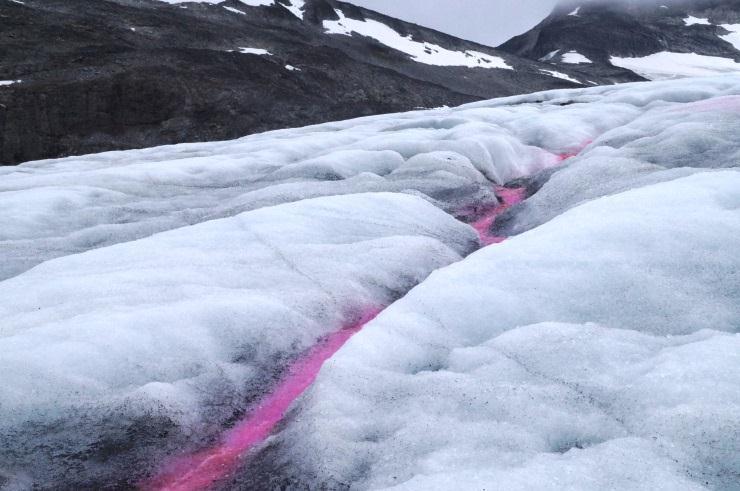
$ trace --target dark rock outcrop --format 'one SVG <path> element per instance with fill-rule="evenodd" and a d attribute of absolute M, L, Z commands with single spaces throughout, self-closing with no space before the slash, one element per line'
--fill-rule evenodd
<path fill-rule="evenodd" d="M 0 164 L 11 164 L 38 159 L 183 142 L 229 139 L 262 131 L 382 113 L 449 105 L 543 89 L 578 86 L 539 70 L 551 67 L 343 3 L 329 0 L 307 0 L 302 20 L 287 9 L 291 0 L 279 0 L 273 6 L 251 7 L 236 0 L 228 0 L 218 5 L 203 3 L 170 4 L 154 0 L 25 0 L 21 2 L 0 0 L 0 81 L 22 81 L 0 86 Z M 513 70 L 434 66 L 413 61 L 408 55 L 367 37 L 326 34 L 322 21 L 338 19 L 337 9 L 349 18 L 378 20 L 405 36 L 458 51 L 473 50 L 505 58 Z M 239 47 L 266 49 L 272 56 L 240 53 Z"/>

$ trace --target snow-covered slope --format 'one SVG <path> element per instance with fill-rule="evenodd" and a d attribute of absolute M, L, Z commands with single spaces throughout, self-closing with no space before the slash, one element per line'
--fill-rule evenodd
<path fill-rule="evenodd" d="M 361 116 L 448 105 L 548 89 L 575 87 L 585 82 L 566 67 L 560 70 L 568 79 L 540 71 L 545 65 L 336 0 L 26 0 L 22 2 L 0 0 L 4 36 L 0 37 L 0 165 L 114 149 L 139 148 L 162 144 L 235 138 L 272 129 L 299 126 Z"/>
<path fill-rule="evenodd" d="M 506 51 L 563 67 L 575 68 L 585 77 L 610 77 L 616 82 L 642 78 L 654 80 L 740 72 L 740 44 L 737 33 L 740 28 L 740 3 L 736 0 L 672 0 L 664 2 L 629 0 L 618 1 L 604 0 L 565 0 L 560 3 L 548 17 L 530 31 L 514 38 L 500 47 Z"/>
<path fill-rule="evenodd" d="M 373 117 L 255 135 L 228 142 L 190 144 L 29 163 L 0 170 L 0 318 L 0 485 L 45 489 L 84 488 L 208 489 L 215 483 L 226 489 L 358 489 L 541 488 L 694 489 L 731 487 L 737 474 L 739 385 L 737 331 L 740 320 L 740 180 L 737 135 L 740 130 L 740 76 L 543 92 L 458 107 Z M 283 414 L 313 379 L 323 359 L 364 326 L 320 373 L 317 383 L 282 421 Z M 530 198 L 503 214 L 498 201 L 516 191 Z M 469 256 L 482 243 L 518 234 Z"/>

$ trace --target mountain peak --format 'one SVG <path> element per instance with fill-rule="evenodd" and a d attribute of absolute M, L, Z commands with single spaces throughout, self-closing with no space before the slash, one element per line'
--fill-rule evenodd
<path fill-rule="evenodd" d="M 740 0 L 654 1 L 648 2 L 625 0 L 617 2 L 602 0 L 568 0 L 557 5 L 550 16 L 528 32 L 512 39 L 499 47 L 504 51 L 560 66 L 574 67 L 585 76 L 610 78 L 614 83 L 636 80 L 670 78 L 685 76 L 707 75 L 740 71 Z"/>

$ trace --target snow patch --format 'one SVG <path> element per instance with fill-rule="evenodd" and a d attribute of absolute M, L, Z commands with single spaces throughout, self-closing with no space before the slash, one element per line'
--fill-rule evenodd
<path fill-rule="evenodd" d="M 285 65 L 285 69 L 286 69 L 290 71 L 301 71 L 301 69 L 291 65 Z"/>
<path fill-rule="evenodd" d="M 730 34 L 724 35 L 720 35 L 719 37 L 724 40 L 732 44 L 736 49 L 740 51 L 740 24 L 723 24 L 720 26 L 730 32 Z"/>
<path fill-rule="evenodd" d="M 172 4 L 200 3 L 213 4 L 219 4 L 224 2 L 224 0 L 158 0 L 161 2 Z M 254 7 L 263 6 L 268 6 L 274 4 L 274 0 L 237 0 L 245 5 Z M 186 6 L 182 5 L 181 8 L 187 8 Z M 228 8 L 225 5 L 224 8 Z"/>
<path fill-rule="evenodd" d="M 583 83 L 573 78 L 566 74 L 554 70 L 540 69 L 539 71 L 553 77 L 563 79 L 575 83 L 583 85 Z"/>
<path fill-rule="evenodd" d="M 0 86 L 7 86 L 20 83 L 23 81 L 19 80 L 0 80 Z"/>
<path fill-rule="evenodd" d="M 562 50 L 558 49 L 551 52 L 539 59 L 539 61 L 543 61 L 544 62 L 552 60 L 552 59 Z"/>
<path fill-rule="evenodd" d="M 561 60 L 563 63 L 574 64 L 583 64 L 592 63 L 592 61 L 583 55 L 575 51 L 570 51 L 562 55 Z"/>
<path fill-rule="evenodd" d="M 228 11 L 242 15 L 246 15 L 246 13 L 242 11 L 232 7 L 226 6 L 224 6 L 222 7 Z"/>
<path fill-rule="evenodd" d="M 241 47 L 236 50 L 242 54 L 251 54 L 263 56 L 272 56 L 272 53 L 267 50 L 259 48 Z M 228 52 L 233 52 L 233 50 L 228 50 Z"/>
<path fill-rule="evenodd" d="M 289 5 L 282 5 L 287 9 L 294 15 L 303 21 L 304 15 L 305 0 L 289 0 Z"/>
<path fill-rule="evenodd" d="M 581 8 L 580 6 L 578 7 L 568 14 L 568 16 L 573 16 L 578 17 Z"/>
<path fill-rule="evenodd" d="M 218 4 L 223 2 L 225 0 L 158 0 L 158 1 L 171 4 L 195 3 L 199 3 Z M 183 8 L 188 8 L 185 6 L 180 6 Z"/>
<path fill-rule="evenodd" d="M 332 34 L 350 36 L 354 33 L 374 39 L 382 44 L 407 54 L 416 62 L 438 66 L 462 66 L 474 68 L 480 68 L 513 69 L 503 58 L 472 50 L 460 51 L 453 51 L 431 43 L 414 41 L 411 36 L 403 36 L 383 23 L 373 20 L 359 20 L 347 18 L 341 10 L 335 9 L 339 20 L 324 20 L 323 26 L 327 33 Z"/>
<path fill-rule="evenodd" d="M 255 7 L 266 6 L 270 6 L 274 4 L 274 0 L 238 0 L 242 3 L 249 6 Z"/>
<path fill-rule="evenodd" d="M 662 80 L 689 77 L 707 76 L 740 72 L 740 64 L 728 58 L 709 56 L 692 53 L 660 52 L 643 57 L 631 58 L 611 57 L 610 61 L 612 65 L 627 69 L 651 80 Z"/>
<path fill-rule="evenodd" d="M 700 18 L 692 16 L 688 16 L 688 17 L 684 19 L 685 24 L 686 26 L 701 25 L 712 25 L 710 21 L 706 18 Z"/>

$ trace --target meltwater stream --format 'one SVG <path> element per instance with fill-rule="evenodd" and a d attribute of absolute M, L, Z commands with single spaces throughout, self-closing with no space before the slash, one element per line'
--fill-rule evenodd
<path fill-rule="evenodd" d="M 197 453 L 176 458 L 168 464 L 152 479 L 141 484 L 142 491 L 197 491 L 206 490 L 219 481 L 229 476 L 239 465 L 241 457 L 267 438 L 282 419 L 291 405 L 315 380 L 324 362 L 337 352 L 348 340 L 381 312 L 382 308 L 367 308 L 357 321 L 320 340 L 315 346 L 288 367 L 286 374 L 274 389 L 243 419 L 223 436 L 216 446 Z M 485 211 L 478 220 L 471 224 L 477 231 L 483 246 L 502 242 L 506 238 L 495 236 L 489 231 L 497 216 L 524 199 L 525 188 L 496 187 L 496 193 L 502 201 Z"/>
<path fill-rule="evenodd" d="M 291 404 L 313 383 L 323 363 L 335 353 L 356 333 L 377 316 L 382 309 L 378 308 L 367 308 L 357 321 L 323 338 L 305 354 L 288 367 L 286 374 L 276 387 L 243 419 L 224 435 L 220 443 L 213 447 L 198 453 L 178 458 L 166 466 L 158 476 L 140 486 L 142 490 L 194 491 L 207 489 L 216 482 L 226 477 L 237 468 L 242 456 L 270 435 L 277 423 L 281 421 Z"/>
<path fill-rule="evenodd" d="M 242 457 L 270 436 L 276 426 L 284 417 L 291 405 L 315 380 L 324 362 L 331 358 L 349 339 L 377 316 L 386 307 L 368 307 L 362 312 L 357 321 L 325 337 L 289 366 L 283 379 L 259 402 L 257 406 L 232 428 L 225 433 L 218 444 L 203 451 L 175 458 L 161 469 L 159 473 L 139 486 L 142 491 L 204 491 L 228 477 L 239 467 Z M 478 232 L 482 246 L 502 243 L 507 237 L 493 235 L 492 228 L 496 218 L 513 206 L 526 200 L 526 187 L 511 188 L 496 185 L 495 192 L 500 201 L 482 207 L 477 211 L 475 220 L 469 224 Z M 557 156 L 559 163 L 578 155 L 574 153 Z"/>

